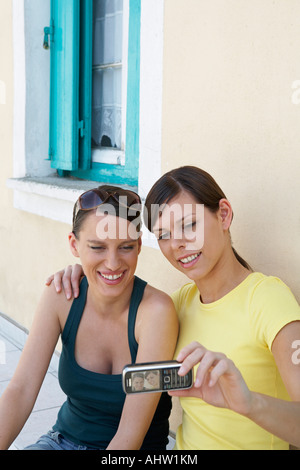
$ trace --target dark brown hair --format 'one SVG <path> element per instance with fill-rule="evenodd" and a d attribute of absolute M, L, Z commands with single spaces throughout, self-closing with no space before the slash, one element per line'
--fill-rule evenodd
<path fill-rule="evenodd" d="M 156 221 L 159 214 L 158 208 L 167 203 L 172 199 L 183 191 L 190 193 L 198 203 L 202 204 L 214 214 L 219 210 L 219 203 L 221 199 L 226 198 L 226 196 L 212 176 L 200 168 L 192 166 L 183 166 L 168 172 L 161 177 L 153 186 L 148 194 L 145 202 L 144 221 L 147 228 L 151 231 Z M 251 268 L 245 260 L 239 256 L 235 249 L 232 247 L 236 259 L 246 268 L 251 270 Z M 157 208 L 156 212 L 152 208 Z"/>

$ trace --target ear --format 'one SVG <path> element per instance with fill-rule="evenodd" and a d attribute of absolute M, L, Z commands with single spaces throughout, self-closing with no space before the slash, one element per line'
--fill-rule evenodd
<path fill-rule="evenodd" d="M 221 219 L 223 230 L 229 230 L 232 221 L 233 213 L 231 205 L 227 199 L 221 199 L 219 202 L 219 215 Z"/>
<path fill-rule="evenodd" d="M 79 254 L 77 246 L 78 241 L 75 236 L 73 232 L 70 232 L 68 236 L 69 243 L 72 254 L 76 257 L 79 257 Z"/>

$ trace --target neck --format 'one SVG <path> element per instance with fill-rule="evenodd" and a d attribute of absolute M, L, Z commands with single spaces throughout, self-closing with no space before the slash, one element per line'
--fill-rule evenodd
<path fill-rule="evenodd" d="M 195 282 L 200 293 L 200 296 L 202 303 L 206 304 L 214 302 L 225 296 L 247 278 L 251 271 L 240 264 L 233 254 L 232 250 L 230 250 L 229 254 L 220 260 L 212 270 L 207 275 L 200 279 L 195 281 Z"/>
<path fill-rule="evenodd" d="M 108 295 L 103 295 L 96 287 L 94 290 L 92 285 L 89 286 L 87 298 L 87 302 L 97 315 L 103 317 L 103 318 L 110 317 L 110 318 L 117 317 L 121 315 L 128 310 L 130 303 L 133 288 L 134 280 L 134 278 L 125 288 L 120 295 L 116 295 L 112 296 Z"/>

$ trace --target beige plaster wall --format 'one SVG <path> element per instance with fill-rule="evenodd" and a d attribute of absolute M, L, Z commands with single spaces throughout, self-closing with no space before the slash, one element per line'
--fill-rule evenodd
<path fill-rule="evenodd" d="M 282 277 L 300 300 L 300 214 L 299 210 L 300 190 L 300 107 L 297 103 L 297 90 L 292 88 L 293 83 L 300 78 L 300 3 L 296 0 L 165 0 L 163 117 L 162 150 L 162 172 L 183 164 L 193 164 L 203 168 L 214 176 L 233 205 L 235 214 L 232 232 L 234 245 L 241 254 L 255 269 Z"/>
<path fill-rule="evenodd" d="M 0 0 L 0 82 L 5 83 L 5 102 L 0 101 L 0 241 L 0 311 L 28 328 L 31 324 L 37 302 L 44 287 L 44 281 L 49 274 L 73 261 L 73 257 L 69 252 L 67 237 L 69 229 L 68 225 L 53 222 L 45 218 L 36 216 L 14 209 L 13 204 L 13 191 L 6 186 L 7 179 L 13 177 L 13 117 L 14 95 L 13 83 L 14 79 L 13 61 L 12 0 Z"/>

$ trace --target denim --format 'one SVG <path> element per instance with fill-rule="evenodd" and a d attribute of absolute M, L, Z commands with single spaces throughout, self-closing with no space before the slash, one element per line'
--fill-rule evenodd
<path fill-rule="evenodd" d="M 40 437 L 36 443 L 28 446 L 23 450 L 95 450 L 97 449 L 87 447 L 88 446 L 74 444 L 66 439 L 58 432 L 51 430 L 46 434 Z"/>

